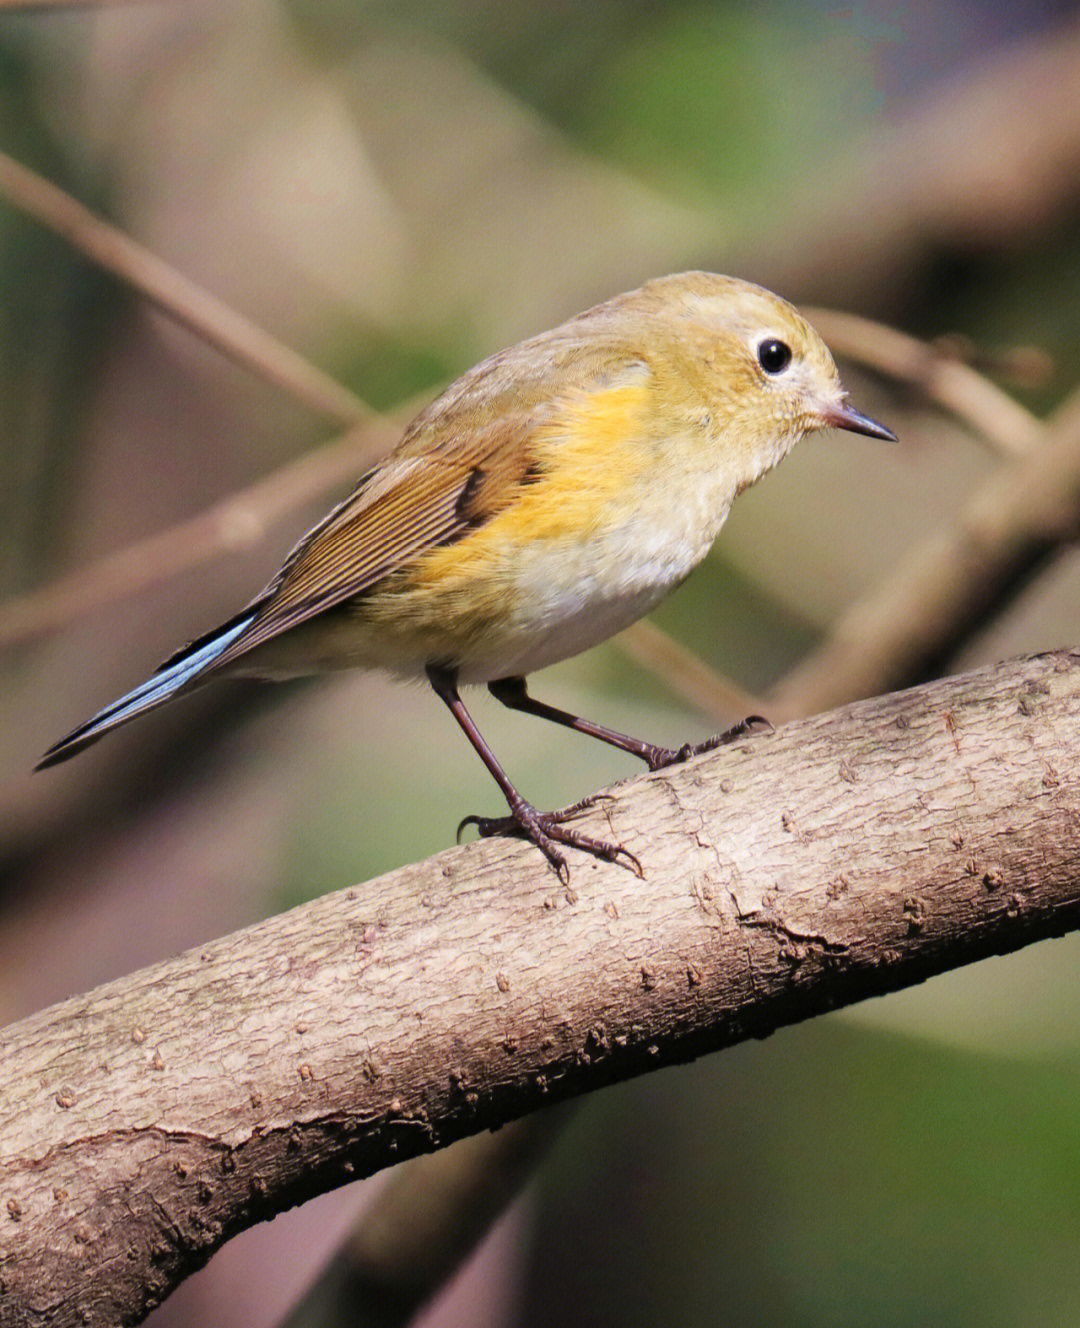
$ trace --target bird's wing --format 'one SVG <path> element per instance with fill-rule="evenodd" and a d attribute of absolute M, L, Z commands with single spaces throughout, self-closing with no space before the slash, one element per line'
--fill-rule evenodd
<path fill-rule="evenodd" d="M 450 438 L 439 428 L 422 438 L 411 428 L 396 452 L 362 479 L 358 487 L 295 547 L 272 583 L 250 605 L 256 612 L 249 626 L 215 662 L 215 669 L 316 615 L 356 597 L 427 550 L 461 537 L 511 502 L 521 482 L 527 482 L 532 461 L 528 440 L 536 415 L 532 411 L 516 416 L 501 415 L 497 426 L 471 430 L 466 438 Z"/>
<path fill-rule="evenodd" d="M 584 355 L 577 340 L 546 339 L 543 345 L 527 342 L 489 358 L 463 376 L 412 421 L 394 452 L 365 476 L 354 491 L 305 536 L 289 555 L 278 575 L 247 608 L 254 614 L 249 624 L 212 663 L 215 670 L 312 617 L 351 600 L 430 549 L 462 537 L 513 502 L 523 486 L 538 477 L 536 443 L 541 434 L 548 435 L 567 405 L 618 387 L 627 366 L 632 377 L 641 375 L 641 359 L 620 343 L 607 344 L 598 335 Z"/>

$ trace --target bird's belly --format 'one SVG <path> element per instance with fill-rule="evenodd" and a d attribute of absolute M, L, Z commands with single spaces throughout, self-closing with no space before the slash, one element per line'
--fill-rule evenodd
<path fill-rule="evenodd" d="M 506 591 L 501 614 L 458 648 L 456 661 L 463 682 L 481 682 L 504 676 L 523 675 L 566 659 L 608 639 L 651 611 L 682 581 L 699 559 L 688 549 L 667 548 L 658 557 L 628 540 L 600 548 L 554 549 L 533 548 L 522 553 Z"/>

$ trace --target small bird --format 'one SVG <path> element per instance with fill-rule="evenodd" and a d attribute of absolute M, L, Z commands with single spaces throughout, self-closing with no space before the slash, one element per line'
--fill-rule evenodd
<path fill-rule="evenodd" d="M 468 371 L 411 422 L 395 450 L 297 544 L 272 582 L 236 616 L 169 658 L 152 677 L 47 749 L 37 769 L 66 760 L 109 731 L 218 675 L 282 678 L 354 666 L 378 667 L 408 678 L 427 677 L 500 787 L 510 808 L 508 817 L 467 817 L 482 836 L 513 832 L 531 839 L 562 878 L 569 876 L 562 845 L 642 868 L 624 847 L 588 836 L 568 822 L 586 803 L 544 814 L 522 797 L 488 746 L 460 697 L 459 684 L 485 684 L 502 704 L 593 736 L 659 769 L 748 732 L 752 719 L 709 741 L 672 750 L 627 736 L 536 700 L 527 691 L 525 675 L 586 650 L 646 615 L 687 577 L 711 547 L 736 497 L 774 466 L 808 432 L 831 426 L 895 442 L 895 434 L 848 405 L 833 359 L 819 336 L 791 305 L 759 286 L 726 276 L 694 271 L 655 279 L 489 358 Z"/>

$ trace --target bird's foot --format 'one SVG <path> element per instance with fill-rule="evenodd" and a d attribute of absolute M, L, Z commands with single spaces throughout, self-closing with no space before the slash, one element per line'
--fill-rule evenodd
<path fill-rule="evenodd" d="M 740 738 L 760 732 L 773 732 L 773 725 L 761 715 L 751 715 L 722 733 L 695 744 L 688 743 L 675 750 L 651 745 L 642 753 L 651 771 L 657 771 L 728 744 Z"/>
<path fill-rule="evenodd" d="M 643 880 L 644 873 L 639 859 L 622 846 L 592 837 L 566 824 L 572 817 L 602 801 L 614 801 L 610 794 L 595 794 L 558 811 L 545 813 L 523 800 L 511 805 L 510 815 L 500 817 L 466 816 L 458 826 L 458 838 L 466 825 L 474 825 L 481 837 L 507 834 L 526 838 L 539 848 L 564 884 L 569 884 L 569 868 L 558 844 L 574 847 L 609 862 L 625 859 L 625 864 Z"/>

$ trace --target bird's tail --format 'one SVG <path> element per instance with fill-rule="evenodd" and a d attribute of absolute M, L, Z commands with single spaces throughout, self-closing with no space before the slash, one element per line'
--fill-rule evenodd
<path fill-rule="evenodd" d="M 67 760 L 110 730 L 163 703 L 199 680 L 250 625 L 256 616 L 255 612 L 248 612 L 188 646 L 171 658 L 149 679 L 105 708 L 49 748 L 34 769 L 40 770 Z"/>

